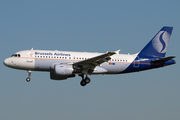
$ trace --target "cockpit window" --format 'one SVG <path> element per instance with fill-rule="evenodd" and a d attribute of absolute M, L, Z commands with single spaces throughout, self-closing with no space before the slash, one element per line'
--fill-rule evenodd
<path fill-rule="evenodd" d="M 17 57 L 17 54 L 13 54 L 13 55 L 10 56 L 12 57 Z"/>
<path fill-rule="evenodd" d="M 12 57 L 20 57 L 20 54 L 14 54 L 12 55 L 10 56 Z"/>

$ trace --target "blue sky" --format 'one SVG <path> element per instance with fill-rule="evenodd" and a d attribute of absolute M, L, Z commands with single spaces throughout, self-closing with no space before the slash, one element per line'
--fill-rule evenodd
<path fill-rule="evenodd" d="M 29 1 L 25 0 L 0 0 L 0 40 L 1 60 L 0 101 L 0 119 L 5 120 L 33 120 L 31 119 L 47 120 L 52 119 L 57 120 L 61 119 L 66 120 L 93 120 L 118 120 L 116 119 L 127 120 L 176 120 L 180 119 L 180 99 L 180 95 L 179 54 L 179 50 L 180 10 L 179 6 L 180 2 L 176 0 L 153 0 L 149 1 L 143 0 L 113 0 L 109 1 L 105 0 L 93 0 L 89 1 L 81 0 L 74 1 L 70 0 L 66 1 L 58 0 L 33 0 Z M 27 72 L 8 68 L 3 65 L 3 60 L 15 52 L 32 48 L 36 49 L 53 50 L 99 52 L 113 51 L 121 49 L 120 53 L 126 54 L 139 52 L 149 41 L 163 26 L 172 26 L 174 27 L 166 56 L 176 56 L 177 64 L 157 69 L 135 73 L 119 75 L 104 75 L 90 76 L 92 82 L 85 87 L 81 87 L 79 83 L 81 79 L 79 76 L 63 81 L 54 81 L 50 80 L 49 73 L 45 72 L 32 72 L 31 82 L 27 83 L 25 79 L 27 76 Z"/>

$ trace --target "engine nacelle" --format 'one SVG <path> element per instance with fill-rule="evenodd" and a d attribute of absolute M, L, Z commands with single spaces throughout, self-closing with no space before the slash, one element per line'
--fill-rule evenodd
<path fill-rule="evenodd" d="M 56 75 L 62 75 L 66 76 L 74 74 L 73 73 L 73 69 L 72 65 L 67 65 L 61 64 L 59 65 L 55 65 L 54 70 Z"/>
<path fill-rule="evenodd" d="M 73 74 L 69 76 L 61 75 L 56 75 L 55 72 L 50 72 L 50 78 L 53 80 L 64 80 L 68 78 L 75 77 L 75 74 Z"/>

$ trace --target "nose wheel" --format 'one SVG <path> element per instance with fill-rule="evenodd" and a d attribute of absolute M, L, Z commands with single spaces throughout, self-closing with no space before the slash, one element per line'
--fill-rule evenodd
<path fill-rule="evenodd" d="M 28 77 L 26 79 L 27 82 L 30 82 L 31 78 L 30 79 L 31 73 L 31 71 L 28 71 Z"/>
<path fill-rule="evenodd" d="M 30 82 L 31 78 L 30 80 L 30 77 L 27 77 L 26 80 L 28 82 Z"/>

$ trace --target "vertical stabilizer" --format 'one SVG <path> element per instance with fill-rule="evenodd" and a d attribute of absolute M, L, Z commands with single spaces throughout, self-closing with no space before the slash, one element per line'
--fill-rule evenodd
<path fill-rule="evenodd" d="M 152 39 L 141 51 L 138 56 L 141 58 L 148 57 L 165 57 L 165 56 L 167 49 L 171 34 L 172 33 L 173 27 L 163 27 Z"/>

